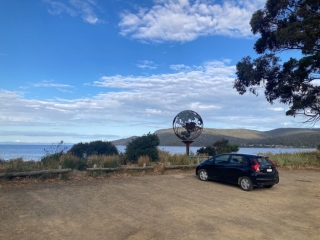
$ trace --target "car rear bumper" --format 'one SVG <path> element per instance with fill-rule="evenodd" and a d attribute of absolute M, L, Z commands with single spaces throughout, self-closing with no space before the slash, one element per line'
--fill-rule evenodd
<path fill-rule="evenodd" d="M 260 177 L 255 179 L 251 182 L 253 182 L 253 185 L 263 186 L 266 185 L 274 185 L 279 183 L 279 178 L 278 176 L 274 178 L 264 178 Z"/>

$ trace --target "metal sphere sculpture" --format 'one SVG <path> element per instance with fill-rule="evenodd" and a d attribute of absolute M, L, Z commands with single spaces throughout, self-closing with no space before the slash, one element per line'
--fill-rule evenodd
<path fill-rule="evenodd" d="M 200 115 L 197 113 L 191 110 L 185 110 L 176 115 L 176 116 L 173 121 L 173 129 L 176 136 L 182 140 L 186 145 L 186 154 L 189 155 L 189 147 L 193 140 L 200 136 L 202 132 L 203 128 L 203 121 Z"/>

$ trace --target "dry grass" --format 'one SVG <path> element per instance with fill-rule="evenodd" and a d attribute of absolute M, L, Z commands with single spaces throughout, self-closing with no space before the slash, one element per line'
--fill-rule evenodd
<path fill-rule="evenodd" d="M 119 156 L 115 155 L 111 156 L 103 155 L 91 155 L 93 156 L 89 156 L 87 162 L 87 166 L 90 168 L 94 167 L 94 165 L 99 168 L 112 168 L 119 167 L 120 165 L 120 160 Z"/>
<path fill-rule="evenodd" d="M 0 161 L 0 173 L 9 172 L 23 172 L 39 170 L 43 169 L 42 163 L 38 161 L 23 161 L 23 159 L 22 158 L 19 158 L 15 159 L 11 159 L 7 161 Z"/>
<path fill-rule="evenodd" d="M 147 156 L 141 156 L 138 158 L 138 162 L 137 163 L 139 167 L 141 167 L 145 164 L 146 166 L 150 165 L 150 158 Z"/>
<path fill-rule="evenodd" d="M 315 167 L 320 167 L 320 152 L 316 151 L 312 152 L 307 152 L 287 153 L 277 153 L 277 154 L 269 152 L 270 153 L 263 154 L 267 156 L 276 163 L 276 165 L 282 168 L 297 169 Z"/>

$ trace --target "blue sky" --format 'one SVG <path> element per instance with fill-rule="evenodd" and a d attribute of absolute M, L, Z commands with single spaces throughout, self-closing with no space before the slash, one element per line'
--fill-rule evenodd
<path fill-rule="evenodd" d="M 262 88 L 258 97 L 248 94 L 240 96 L 233 87 L 235 76 L 235 64 L 247 55 L 257 57 L 252 47 L 258 36 L 253 36 L 249 23 L 252 13 L 265 5 L 265 0 L 218 1 L 210 0 L 131 0 L 34 0 L 30 1 L 12 0 L 0 1 L 0 142 L 42 142 L 53 143 L 62 140 L 70 143 L 87 142 L 95 140 L 105 140 L 110 141 L 135 135 L 140 136 L 149 132 L 172 127 L 172 120 L 182 110 L 193 110 L 202 116 L 206 128 L 242 128 L 262 131 L 285 127 L 311 127 L 299 124 L 303 119 L 286 117 L 285 113 L 288 107 L 277 103 L 271 105 L 265 100 Z"/>

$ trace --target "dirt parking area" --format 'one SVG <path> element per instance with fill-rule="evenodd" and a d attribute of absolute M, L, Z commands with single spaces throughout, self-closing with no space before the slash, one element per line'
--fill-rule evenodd
<path fill-rule="evenodd" d="M 212 181 L 204 182 L 197 179 L 193 172 L 183 172 L 160 175 L 146 175 L 141 177 L 111 178 L 102 179 L 61 181 L 20 184 L 14 186 L 0 185 L 0 239 L 116 239 L 126 239 L 135 240 L 150 239 L 286 239 L 319 239 L 320 233 L 320 170 L 280 170 L 280 183 L 271 189 L 257 188 L 250 192 L 244 192 L 239 187 Z"/>

